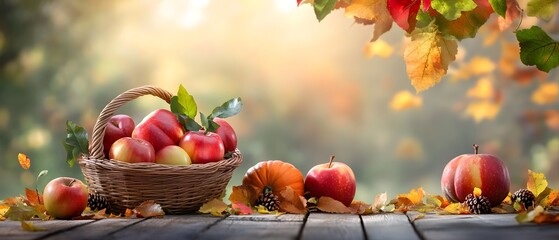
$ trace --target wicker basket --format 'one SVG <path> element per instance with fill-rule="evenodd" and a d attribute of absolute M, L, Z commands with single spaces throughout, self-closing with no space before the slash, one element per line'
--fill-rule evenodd
<path fill-rule="evenodd" d="M 231 177 L 233 172 L 242 162 L 242 156 L 238 148 L 231 158 L 216 162 L 204 164 L 195 164 L 187 166 L 174 166 L 149 163 L 128 163 L 104 159 L 103 146 L 103 139 L 106 125 L 111 116 L 124 104 L 141 96 L 152 95 L 160 98 L 169 103 L 172 96 L 169 92 L 155 86 L 143 86 L 126 91 L 115 98 L 102 110 L 93 129 L 92 142 L 90 146 L 90 157 L 80 158 L 79 164 L 90 189 L 107 198 L 112 212 L 122 212 L 127 208 L 133 208 L 146 200 L 155 200 L 168 214 L 182 214 L 196 211 L 204 203 L 210 200 L 221 196 Z"/>

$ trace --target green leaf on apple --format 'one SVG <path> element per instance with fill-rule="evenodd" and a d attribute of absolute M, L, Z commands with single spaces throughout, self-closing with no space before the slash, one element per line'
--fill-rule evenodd
<path fill-rule="evenodd" d="M 211 114 L 209 117 L 206 117 L 201 111 L 200 113 L 200 117 L 202 125 L 205 128 L 206 132 L 216 132 L 220 125 L 213 121 L 213 118 L 211 118 Z"/>
<path fill-rule="evenodd" d="M 76 124 L 71 121 L 66 121 L 67 128 L 67 132 L 66 139 L 62 142 L 65 148 L 67 153 L 67 158 L 66 160 L 70 167 L 73 167 L 77 159 L 83 155 L 89 155 L 88 145 L 89 147 L 88 134 L 84 128 Z"/>
<path fill-rule="evenodd" d="M 215 108 L 213 110 L 209 117 L 211 119 L 218 117 L 216 118 L 227 118 L 233 116 L 237 114 L 241 111 L 242 107 L 242 98 L 238 97 L 229 100 L 222 104 L 222 105 Z"/>
<path fill-rule="evenodd" d="M 177 93 L 177 95 L 172 97 L 170 105 L 171 109 L 172 112 L 178 115 L 179 114 L 183 114 L 187 116 L 192 119 L 194 119 L 197 113 L 197 105 L 195 101 L 193 96 L 189 94 L 182 84 L 181 84 Z"/>
<path fill-rule="evenodd" d="M 202 127 L 201 125 L 197 123 L 194 119 L 184 114 L 179 114 L 178 113 L 177 118 L 179 122 L 183 127 L 184 128 L 189 131 L 198 131 L 203 128 Z"/>

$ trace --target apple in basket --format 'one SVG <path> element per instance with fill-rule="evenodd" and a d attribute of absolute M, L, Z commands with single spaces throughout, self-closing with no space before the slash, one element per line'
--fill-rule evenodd
<path fill-rule="evenodd" d="M 135 127 L 134 121 L 131 117 L 127 115 L 122 114 L 120 115 L 116 115 L 111 117 L 108 122 L 105 131 L 103 142 L 105 156 L 108 157 L 109 151 L 113 143 L 119 139 L 125 137 L 131 137 L 133 131 Z"/>
<path fill-rule="evenodd" d="M 196 131 L 188 131 L 179 142 L 179 146 L 187 152 L 191 159 L 193 164 L 200 164 L 212 162 L 216 162 L 222 160 L 224 156 L 224 146 L 220 136 L 217 134 L 212 132 Z"/>
<path fill-rule="evenodd" d="M 158 109 L 147 115 L 136 127 L 132 133 L 132 138 L 142 139 L 148 141 L 153 147 L 156 152 L 169 145 L 177 145 L 180 139 L 184 134 L 183 128 L 178 121 L 175 114 L 168 110 L 162 109 Z"/>
<path fill-rule="evenodd" d="M 150 143 L 145 140 L 127 137 L 125 137 L 116 141 L 111 147 L 109 154 L 110 159 L 131 163 L 148 162 L 155 162 L 155 152 L 153 147 Z"/>
<path fill-rule="evenodd" d="M 237 147 L 237 138 L 236 134 L 234 130 L 228 122 L 223 119 L 219 118 L 215 118 L 212 120 L 221 126 L 216 130 L 216 133 L 220 136 L 223 143 L 225 152 L 234 152 Z"/>
<path fill-rule="evenodd" d="M 155 157 L 156 161 L 156 163 L 160 164 L 173 165 L 189 165 L 192 163 L 190 158 L 186 151 L 180 147 L 175 145 L 171 145 L 165 147 L 156 153 Z"/>
<path fill-rule="evenodd" d="M 64 219 L 69 219 L 73 217 L 80 216 L 87 206 L 88 198 L 88 191 L 86 186 L 78 179 L 66 177 L 60 177 L 50 181 L 45 187 L 43 193 L 44 205 L 49 215 L 55 218 Z"/>

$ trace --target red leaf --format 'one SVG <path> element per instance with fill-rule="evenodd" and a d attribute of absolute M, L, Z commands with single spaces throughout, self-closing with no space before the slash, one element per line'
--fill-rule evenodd
<path fill-rule="evenodd" d="M 253 213 L 252 209 L 246 205 L 242 203 L 238 202 L 234 202 L 236 203 L 233 203 L 231 208 L 234 214 L 243 215 L 248 215 Z"/>
<path fill-rule="evenodd" d="M 409 33 L 414 30 L 417 22 L 416 17 L 420 8 L 421 0 L 387 0 L 387 7 L 391 15 L 394 20 L 401 28 L 405 30 Z M 428 3 L 430 6 L 430 1 L 424 3 L 424 10 Z"/>
<path fill-rule="evenodd" d="M 43 199 L 42 195 L 38 194 L 37 191 L 26 188 L 25 191 L 27 198 L 27 199 L 32 206 L 40 205 L 43 203 Z"/>

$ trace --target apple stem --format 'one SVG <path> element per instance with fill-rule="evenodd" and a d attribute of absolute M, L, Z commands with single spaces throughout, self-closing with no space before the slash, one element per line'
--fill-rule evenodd
<path fill-rule="evenodd" d="M 474 152 L 476 154 L 478 154 L 479 145 L 475 144 L 473 144 Z"/>
<path fill-rule="evenodd" d="M 333 163 L 333 161 L 335 157 L 336 156 L 332 155 L 330 157 L 328 168 L 331 168 Z"/>
<path fill-rule="evenodd" d="M 72 179 L 72 181 L 67 185 L 70 186 L 77 180 L 75 179 L 76 178 Z"/>

